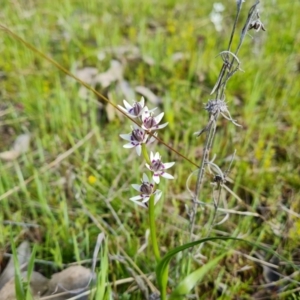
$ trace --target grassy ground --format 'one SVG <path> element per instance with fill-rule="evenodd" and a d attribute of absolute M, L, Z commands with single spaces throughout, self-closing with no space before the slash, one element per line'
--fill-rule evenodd
<path fill-rule="evenodd" d="M 120 117 L 106 118 L 107 110 L 99 108 L 100 99 L 90 93 L 85 100 L 79 96 L 79 84 L 1 30 L 0 35 L 0 106 L 0 152 L 7 150 L 19 134 L 29 131 L 32 137 L 30 150 L 11 163 L 0 160 L 0 221 L 14 221 L 13 225 L 1 224 L 0 243 L 2 251 L 10 251 L 11 237 L 18 243 L 27 237 L 38 246 L 36 258 L 56 263 L 50 267 L 40 263 L 35 267 L 48 277 L 63 264 L 91 259 L 97 236 L 101 231 L 106 233 L 109 252 L 114 258 L 118 255 L 125 257 L 126 263 L 111 258 L 108 277 L 110 282 L 132 276 L 128 266 L 138 274 L 137 265 L 146 274 L 152 273 L 154 260 L 150 248 L 137 252 L 145 242 L 145 232 L 148 227 L 146 210 L 135 207 L 128 199 L 135 194 L 129 184 L 139 182 L 143 168 L 141 162 L 131 150 L 123 149 L 119 134 L 130 132 L 130 121 Z M 222 32 L 217 32 L 209 18 L 212 7 L 211 1 L 133 1 L 129 0 L 99 1 L 39 1 L 3 0 L 0 15 L 0 22 L 72 72 L 85 67 L 96 67 L 100 73 L 108 70 L 111 59 L 118 59 L 124 66 L 124 77 L 132 87 L 140 85 L 148 87 L 162 99 L 161 109 L 165 111 L 165 119 L 170 125 L 159 134 L 162 139 L 190 159 L 199 164 L 203 148 L 204 138 L 196 139 L 192 134 L 203 127 L 207 120 L 203 107 L 216 80 L 222 62 L 215 56 L 226 48 L 235 13 L 235 1 L 222 1 L 225 7 Z M 261 216 L 231 214 L 228 221 L 214 229 L 211 234 L 240 236 L 268 246 L 295 263 L 299 262 L 300 208 L 299 146 L 299 117 L 300 25 L 298 1 L 262 1 L 261 16 L 268 32 L 252 33 L 253 39 L 247 37 L 239 56 L 244 73 L 240 72 L 228 83 L 227 99 L 231 114 L 244 128 L 238 128 L 223 119 L 219 121 L 213 152 L 217 154 L 216 162 L 225 170 L 228 165 L 227 157 L 237 150 L 236 159 L 229 177 L 233 180 L 227 184 L 243 201 L 239 202 L 227 192 L 228 209 L 256 213 Z M 210 260 L 225 251 L 229 253 L 215 271 L 208 273 L 195 292 L 197 299 L 250 299 L 265 281 L 261 265 L 246 258 L 246 254 L 254 257 L 256 249 L 232 242 L 207 243 L 201 252 Z M 186 180 L 195 167 L 161 145 L 156 145 L 167 161 L 177 161 L 173 171 L 176 180 L 161 184 L 165 196 L 157 208 L 157 224 L 162 253 L 187 241 L 189 225 L 184 204 L 191 205 L 186 186 Z M 196 262 L 189 267 L 187 257 L 178 257 L 170 267 L 170 290 L 190 271 L 200 265 Z M 112 287 L 120 299 L 142 299 L 142 293 L 129 283 Z M 139 57 L 108 52 L 101 61 L 97 55 L 106 47 L 137 46 Z M 120 104 L 124 97 L 113 84 L 106 89 L 97 86 L 98 91 L 109 97 L 114 102 Z M 204 225 L 212 211 L 208 207 L 197 218 L 197 236 L 204 236 L 207 229 Z M 211 189 L 207 181 L 201 200 L 211 203 Z M 298 287 L 299 275 L 295 282 L 286 282 L 282 291 L 286 292 Z M 293 270 L 281 264 L 278 272 L 288 276 Z M 183 59 L 174 61 L 174 53 L 182 53 Z M 5 197 L 1 196 L 15 187 L 20 188 Z M 29 229 L 19 226 L 17 222 L 28 223 Z M 250 7 L 252 1 L 246 1 L 245 7 Z M 296 293 L 291 293 L 290 299 L 296 299 Z M 145 57 L 152 58 L 152 64 L 148 63 Z M 245 8 L 241 18 L 248 16 Z M 225 291 L 221 297 L 221 286 Z M 29 226 L 37 223 L 38 228 Z"/>

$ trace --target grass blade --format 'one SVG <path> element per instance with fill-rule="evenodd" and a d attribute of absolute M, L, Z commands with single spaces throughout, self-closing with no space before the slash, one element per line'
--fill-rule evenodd
<path fill-rule="evenodd" d="M 224 253 L 210 261 L 200 268 L 190 274 L 182 280 L 170 296 L 169 300 L 182 299 L 182 296 L 188 294 L 195 286 L 199 281 L 201 281 L 204 276 L 219 263 L 219 261 L 228 253 Z"/>

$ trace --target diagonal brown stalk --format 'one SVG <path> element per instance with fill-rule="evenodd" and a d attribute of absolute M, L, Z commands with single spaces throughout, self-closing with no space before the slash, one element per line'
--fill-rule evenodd
<path fill-rule="evenodd" d="M 36 53 L 41 57 L 49 62 L 61 71 L 75 80 L 89 90 L 106 102 L 113 106 L 117 110 L 127 118 L 131 120 L 134 123 L 139 126 L 137 122 L 122 111 L 118 106 L 113 103 L 108 99 L 89 85 L 70 72 L 53 59 L 46 55 L 31 44 L 27 42 L 15 33 L 5 26 L 0 24 L 0 29 L 7 33 L 11 36 L 16 40 L 20 42 L 25 46 L 32 51 Z M 199 166 L 187 157 L 175 149 L 170 146 L 165 142 L 153 134 L 153 132 L 146 132 L 155 138 L 158 142 L 162 144 L 177 155 L 181 157 L 193 165 L 197 167 Z M 100 104 L 95 100 L 89 100 L 98 105 Z"/>

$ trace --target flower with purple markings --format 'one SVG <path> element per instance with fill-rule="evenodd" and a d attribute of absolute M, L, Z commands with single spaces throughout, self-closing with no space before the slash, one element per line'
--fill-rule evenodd
<path fill-rule="evenodd" d="M 164 115 L 164 113 L 161 113 L 155 117 L 152 115 L 153 110 L 149 111 L 150 110 L 144 110 L 144 111 L 142 114 L 142 128 L 148 131 L 152 131 L 160 129 L 165 127 L 169 124 L 167 123 L 163 123 L 165 124 L 158 125 L 162 119 Z"/>
<path fill-rule="evenodd" d="M 132 184 L 132 187 L 140 193 L 139 195 L 134 197 L 130 198 L 130 200 L 143 207 L 147 208 L 147 204 L 146 204 L 149 200 L 150 196 L 154 195 L 154 205 L 158 202 L 161 197 L 162 193 L 160 190 L 154 190 L 154 183 L 148 179 L 148 177 L 144 172 L 141 185 L 136 184 Z M 143 201 L 138 201 L 141 200 Z"/>
<path fill-rule="evenodd" d="M 146 105 L 145 107 L 145 101 L 143 97 L 142 97 L 140 102 L 134 101 L 132 105 L 131 105 L 125 100 L 123 100 L 124 106 L 125 107 L 118 105 L 119 109 L 127 115 L 133 118 L 141 117 L 144 111 L 147 111 L 152 112 L 157 109 L 157 107 L 151 110 L 150 111 Z"/>
<path fill-rule="evenodd" d="M 145 107 L 145 101 L 143 97 L 142 97 L 140 102 L 133 101 L 133 105 L 131 105 L 125 100 L 123 100 L 124 106 L 125 107 L 123 107 L 119 105 L 118 106 L 121 110 L 123 112 L 132 118 L 140 117 L 145 109 L 147 109 L 147 107 Z"/>
<path fill-rule="evenodd" d="M 161 161 L 161 157 L 158 152 L 154 155 L 152 154 L 154 153 L 150 152 L 150 165 L 148 164 L 146 164 L 146 166 L 149 170 L 153 172 L 153 176 L 152 177 L 154 182 L 158 184 L 159 184 L 160 180 L 160 177 L 163 177 L 167 179 L 173 179 L 175 178 L 171 175 L 167 173 L 165 173 L 165 170 L 171 167 L 175 164 L 175 162 L 165 163 L 164 163 Z"/>
<path fill-rule="evenodd" d="M 155 137 L 149 135 L 149 134 L 146 133 L 144 129 L 141 128 L 136 125 L 133 125 L 132 130 L 133 131 L 129 134 L 122 134 L 119 136 L 125 140 L 129 141 L 130 142 L 122 146 L 125 148 L 131 148 L 135 147 L 136 151 L 139 156 L 141 155 L 141 145 L 143 144 L 147 144 L 151 143 L 155 141 Z M 158 135 L 155 133 L 154 133 L 154 136 Z"/>

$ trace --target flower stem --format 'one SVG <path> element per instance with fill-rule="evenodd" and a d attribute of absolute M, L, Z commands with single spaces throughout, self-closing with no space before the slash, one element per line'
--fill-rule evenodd
<path fill-rule="evenodd" d="M 149 218 L 150 232 L 153 250 L 153 252 L 157 262 L 161 261 L 160 260 L 160 256 L 159 249 L 157 241 L 156 232 L 155 221 L 154 208 L 155 208 L 154 201 L 154 196 L 152 195 L 149 200 L 149 206 L 148 210 L 149 214 Z"/>
<path fill-rule="evenodd" d="M 142 146 L 142 153 L 146 162 L 148 163 L 146 164 L 150 164 L 151 163 L 150 160 L 147 150 L 147 148 L 145 144 L 140 145 Z"/>

